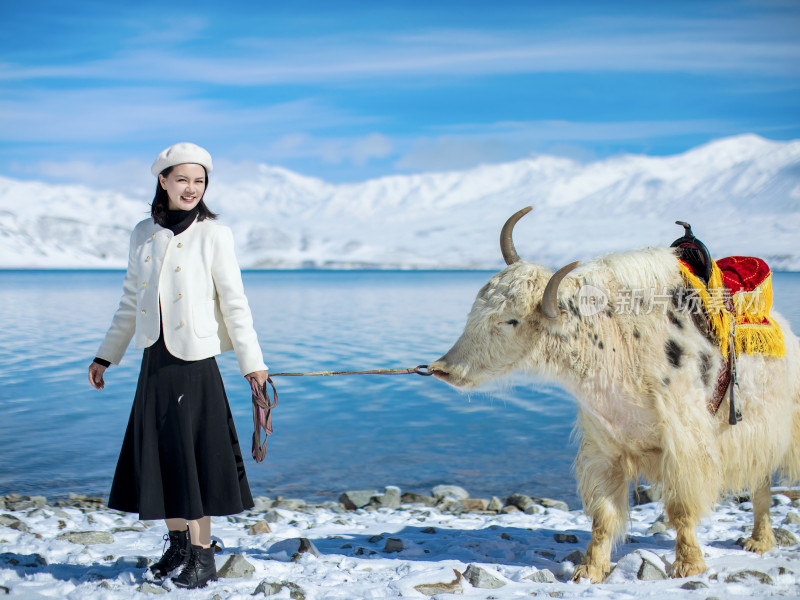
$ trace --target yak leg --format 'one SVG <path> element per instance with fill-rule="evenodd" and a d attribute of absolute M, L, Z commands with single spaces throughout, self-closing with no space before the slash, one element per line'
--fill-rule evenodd
<path fill-rule="evenodd" d="M 578 470 L 582 472 L 581 488 L 584 493 L 584 504 L 592 519 L 592 538 L 588 545 L 583 563 L 576 568 L 572 577 L 573 581 L 589 579 L 591 583 L 601 583 L 610 572 L 610 558 L 612 545 L 624 530 L 627 516 L 628 500 L 628 485 L 620 466 L 609 461 L 603 465 L 597 465 L 598 456 L 594 455 L 590 469 L 584 469 L 578 464 Z M 597 478 L 590 477 L 597 473 Z"/>
<path fill-rule="evenodd" d="M 704 572 L 707 568 L 695 533 L 695 529 L 699 521 L 699 515 L 692 512 L 684 505 L 676 500 L 666 506 L 671 525 L 676 529 L 676 559 L 672 565 L 671 576 L 676 578 L 687 577 Z"/>
<path fill-rule="evenodd" d="M 754 528 L 751 536 L 746 542 L 744 546 L 746 550 L 762 554 L 768 551 L 774 547 L 776 542 L 772 528 L 770 516 L 770 510 L 772 499 L 770 488 L 770 480 L 766 479 L 753 493 Z"/>

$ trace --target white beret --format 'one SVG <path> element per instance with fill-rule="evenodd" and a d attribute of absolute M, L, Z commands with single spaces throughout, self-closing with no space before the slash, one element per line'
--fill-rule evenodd
<path fill-rule="evenodd" d="M 172 145 L 161 152 L 152 166 L 151 171 L 156 177 L 165 169 L 176 165 L 189 163 L 198 164 L 204 167 L 207 172 L 211 172 L 213 167 L 211 155 L 203 148 L 192 143 L 185 142 Z"/>

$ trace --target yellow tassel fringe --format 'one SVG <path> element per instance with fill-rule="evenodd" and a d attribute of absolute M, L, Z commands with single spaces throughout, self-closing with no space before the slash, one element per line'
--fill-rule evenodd
<path fill-rule="evenodd" d="M 773 297 L 771 275 L 752 291 L 734 294 L 732 298 L 735 314 L 726 309 L 726 301 L 728 292 L 723 283 L 721 271 L 713 260 L 708 287 L 683 262 L 679 264 L 686 286 L 697 294 L 703 304 L 709 323 L 723 357 L 728 358 L 728 342 L 731 330 L 735 322 L 735 351 L 737 356 L 742 353 L 780 357 L 785 355 L 785 341 L 781 329 L 770 316 Z"/>

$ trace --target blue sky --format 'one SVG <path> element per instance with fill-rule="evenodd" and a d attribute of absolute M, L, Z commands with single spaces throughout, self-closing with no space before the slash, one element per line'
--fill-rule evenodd
<path fill-rule="evenodd" d="M 158 151 L 177 141 L 194 141 L 208 148 L 220 165 L 245 167 L 259 161 L 334 181 L 356 181 L 383 175 L 468 168 L 478 164 L 511 161 L 539 153 L 559 154 L 587 161 L 622 153 L 673 154 L 721 137 L 752 132 L 776 140 L 800 139 L 800 1 L 700 1 L 652 2 L 551 1 L 369 2 L 185 2 L 31 1 L 0 3 L 0 174 L 16 178 L 83 182 L 100 186 L 102 177 L 141 180 Z"/>

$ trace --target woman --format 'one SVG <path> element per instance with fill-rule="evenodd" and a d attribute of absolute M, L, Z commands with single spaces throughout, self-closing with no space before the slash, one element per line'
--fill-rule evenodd
<path fill-rule="evenodd" d="M 151 170 L 158 180 L 150 218 L 138 223 L 132 234 L 123 295 L 110 327 L 89 370 L 89 380 L 95 389 L 104 389 L 104 370 L 111 364 L 119 364 L 132 337 L 137 348 L 145 348 L 134 402 L 107 505 L 116 510 L 139 513 L 142 520 L 166 519 L 169 545 L 160 560 L 148 569 L 153 578 L 160 581 L 182 565 L 182 572 L 172 580 L 180 587 L 199 588 L 217 576 L 210 536 L 210 516 L 235 514 L 254 506 L 224 386 L 214 356 L 233 348 L 243 375 L 263 387 L 267 374 L 235 256 L 231 230 L 214 222 L 216 215 L 208 209 L 203 200 L 213 162 L 207 150 L 191 143 L 178 143 L 160 153 Z"/>

